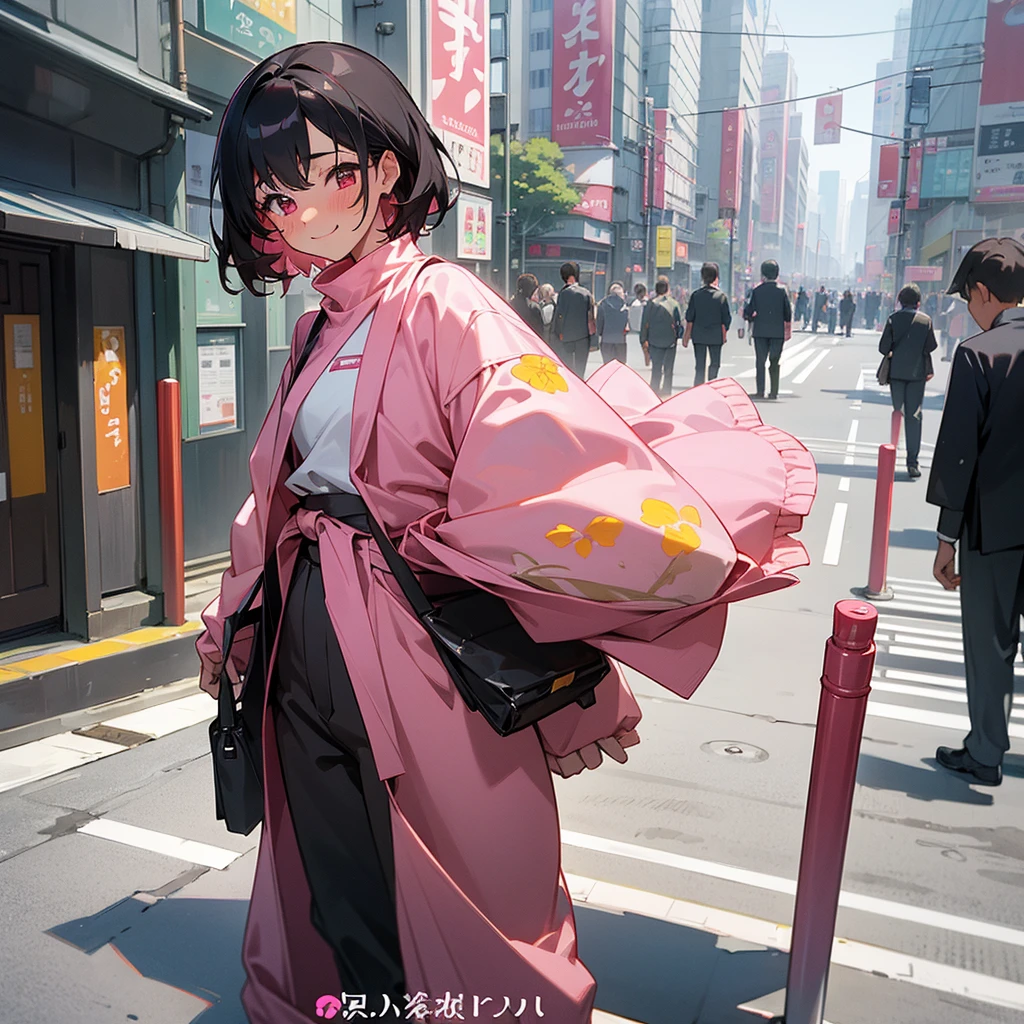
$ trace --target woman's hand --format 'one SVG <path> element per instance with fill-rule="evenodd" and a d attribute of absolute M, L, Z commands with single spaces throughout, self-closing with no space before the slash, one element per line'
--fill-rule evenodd
<path fill-rule="evenodd" d="M 599 740 L 563 757 L 558 757 L 548 754 L 547 759 L 550 770 L 565 779 L 580 773 L 586 768 L 597 769 L 603 761 L 602 751 L 620 764 L 628 761 L 625 749 L 640 743 L 639 736 L 634 728 L 625 732 Z"/>

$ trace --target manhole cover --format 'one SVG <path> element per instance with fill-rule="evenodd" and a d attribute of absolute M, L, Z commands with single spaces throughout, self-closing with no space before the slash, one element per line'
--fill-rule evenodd
<path fill-rule="evenodd" d="M 760 762 L 768 759 L 769 755 L 767 751 L 750 743 L 735 741 L 711 741 L 701 745 L 702 751 L 733 760 L 751 762 Z"/>

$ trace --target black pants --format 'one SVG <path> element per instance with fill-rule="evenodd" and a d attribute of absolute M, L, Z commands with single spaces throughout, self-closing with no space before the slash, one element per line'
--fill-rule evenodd
<path fill-rule="evenodd" d="M 908 467 L 918 467 L 922 430 L 922 408 L 926 382 L 922 380 L 889 380 L 893 409 L 902 413 L 905 435 Z"/>
<path fill-rule="evenodd" d="M 626 365 L 627 359 L 627 345 L 625 340 L 618 342 L 602 341 L 600 347 L 602 358 L 602 362 L 606 363 L 617 360 Z"/>
<path fill-rule="evenodd" d="M 649 342 L 648 349 L 651 360 L 651 386 L 655 393 L 662 397 L 670 397 L 672 393 L 676 347 L 675 343 L 666 347 L 657 347 Z"/>
<path fill-rule="evenodd" d="M 405 984 L 396 919 L 394 865 L 387 785 L 379 779 L 355 695 L 326 607 L 317 545 L 306 542 L 299 557 L 284 611 L 272 699 L 277 745 L 289 808 L 311 895 L 311 921 L 332 949 L 343 989 L 371 997 L 381 1006 L 384 993 L 403 1006 Z"/>
<path fill-rule="evenodd" d="M 590 337 L 585 337 L 580 339 L 559 341 L 559 346 L 565 365 L 581 379 L 585 377 L 590 345 Z"/>
<path fill-rule="evenodd" d="M 714 345 L 694 343 L 695 369 L 694 387 L 705 383 L 705 368 L 709 356 L 710 358 L 710 365 L 707 370 L 707 380 L 713 380 L 717 378 L 720 366 L 722 346 L 720 344 Z"/>
<path fill-rule="evenodd" d="M 779 365 L 784 343 L 784 338 L 754 338 L 755 352 L 756 392 L 759 397 L 764 397 L 765 389 L 765 364 L 767 359 L 769 366 L 770 394 L 773 398 L 778 394 L 780 374 Z"/>

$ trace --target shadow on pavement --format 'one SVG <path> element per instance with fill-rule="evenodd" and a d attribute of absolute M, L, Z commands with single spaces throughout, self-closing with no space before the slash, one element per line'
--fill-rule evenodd
<path fill-rule="evenodd" d="M 649 1024 L 750 1024 L 752 1017 L 737 1007 L 775 992 L 785 987 L 788 957 L 781 952 L 718 936 L 679 924 L 638 915 L 577 905 L 575 909 L 581 957 L 598 982 L 596 1006 L 603 1011 Z"/>
<path fill-rule="evenodd" d="M 130 897 L 90 916 L 50 928 L 49 933 L 88 954 L 109 943 L 139 974 L 190 994 L 210 1004 L 192 1019 L 199 1024 L 244 1024 L 246 1017 L 239 997 L 245 978 L 241 960 L 242 939 L 249 901 L 225 899 L 165 898 L 151 905 Z M 140 1019 L 148 1019 L 141 1010 Z"/>
<path fill-rule="evenodd" d="M 927 767 L 905 764 L 861 752 L 856 781 L 865 788 L 905 793 L 910 798 L 925 801 L 938 801 L 957 802 L 977 806 L 989 806 L 993 804 L 993 796 L 986 792 L 978 792 L 968 786 L 966 780 L 939 768 L 934 760 L 929 758 L 921 763 Z"/>
<path fill-rule="evenodd" d="M 915 528 L 904 528 L 904 529 L 890 531 L 890 546 L 927 550 L 935 550 L 937 542 L 934 530 Z"/>
<path fill-rule="evenodd" d="M 821 389 L 820 393 L 842 395 L 851 401 L 861 400 L 863 404 L 882 405 L 892 408 L 892 402 L 888 391 L 858 391 L 854 389 L 843 389 Z M 944 395 L 926 394 L 922 406 L 923 410 L 928 411 L 941 412 L 944 404 Z"/>

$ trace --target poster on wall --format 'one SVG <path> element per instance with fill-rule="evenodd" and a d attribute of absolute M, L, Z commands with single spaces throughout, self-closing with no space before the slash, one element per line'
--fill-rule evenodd
<path fill-rule="evenodd" d="M 614 168 L 614 154 L 606 153 L 588 163 L 584 161 L 574 161 L 565 165 L 565 171 L 582 190 L 579 203 L 571 212 L 575 214 L 609 222 L 613 220 Z"/>
<path fill-rule="evenodd" d="M 131 486 L 130 474 L 125 333 L 124 326 L 97 327 L 93 327 L 94 349 L 93 376 L 97 491 L 103 493 Z"/>
<path fill-rule="evenodd" d="M 457 205 L 457 223 L 459 227 L 457 258 L 475 260 L 491 260 L 492 220 L 492 205 L 489 199 L 459 197 Z"/>
<path fill-rule="evenodd" d="M 674 226 L 657 226 L 656 231 L 656 268 L 661 269 L 673 268 L 675 261 L 676 230 Z"/>
<path fill-rule="evenodd" d="M 814 140 L 814 145 L 833 144 L 839 144 L 841 140 L 841 127 L 843 100 L 842 92 L 818 98 L 816 105 Z"/>
<path fill-rule="evenodd" d="M 202 0 L 205 32 L 219 37 L 262 58 L 267 57 L 296 42 L 296 0 Z"/>
<path fill-rule="evenodd" d="M 237 338 L 232 334 L 208 337 L 198 345 L 199 430 L 201 434 L 233 429 L 238 427 L 237 406 Z"/>
<path fill-rule="evenodd" d="M 1024 0 L 988 0 L 984 45 L 985 57 L 982 70 L 976 137 L 974 172 L 974 202 L 1018 202 L 1024 199 L 1024 77 L 1020 69 L 1020 55 L 1024 49 Z"/>
<path fill-rule="evenodd" d="M 559 0 L 554 6 L 552 48 L 552 116 L 551 139 L 562 147 L 611 146 L 612 106 L 614 80 L 614 59 L 615 0 Z"/>
<path fill-rule="evenodd" d="M 450 153 L 463 182 L 489 188 L 489 88 L 487 76 L 489 68 L 489 18 L 486 0 L 431 0 L 428 31 L 429 83 L 427 117 Z"/>
<path fill-rule="evenodd" d="M 39 317 L 34 315 L 7 315 L 2 318 L 4 331 L 7 430 L 9 442 L 10 499 L 45 493 L 46 489 L 43 411 L 42 406 L 42 380 L 40 357 Z"/>
<path fill-rule="evenodd" d="M 742 128 L 742 110 L 730 109 L 722 113 L 722 131 L 718 215 L 720 219 L 734 217 L 740 206 L 740 199 L 743 133 Z"/>

